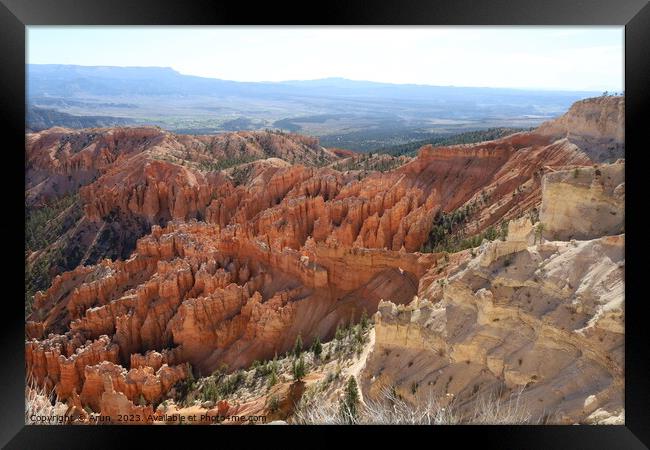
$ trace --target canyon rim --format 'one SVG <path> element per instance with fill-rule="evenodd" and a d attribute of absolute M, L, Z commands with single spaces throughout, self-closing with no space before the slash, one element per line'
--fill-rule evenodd
<path fill-rule="evenodd" d="M 511 93 L 513 100 L 496 103 L 490 96 L 506 96 L 506 91 L 428 91 L 429 87 L 400 87 L 338 79 L 232 86 L 190 77 L 165 69 L 34 66 L 25 142 L 25 421 L 31 424 L 414 424 L 624 424 L 625 252 L 625 96 L 621 93 L 596 95 Z M 229 112 L 209 126 L 197 118 L 210 108 L 246 110 L 248 117 Z M 219 106 L 207 106 L 204 89 L 233 89 Z M 400 120 L 384 115 L 391 89 L 406 93 L 394 103 Z M 434 104 L 449 116 L 413 118 L 431 112 L 418 102 Z M 318 114 L 284 117 L 286 108 L 313 108 Z M 188 96 L 167 94 L 168 83 L 181 83 Z M 308 93 L 326 87 L 337 93 L 326 100 Z M 424 133 L 424 120 L 446 128 Z M 153 116 L 165 95 L 170 97 L 168 108 Z M 471 115 L 462 105 L 479 96 Z M 128 88 L 133 103 L 116 101 Z M 339 112 L 331 112 L 331 98 L 340 99 Z M 343 93 L 360 88 L 364 100 Z M 524 108 L 534 101 L 537 115 Z"/>

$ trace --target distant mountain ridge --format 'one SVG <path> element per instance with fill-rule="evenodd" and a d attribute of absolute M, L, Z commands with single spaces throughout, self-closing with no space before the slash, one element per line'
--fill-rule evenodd
<path fill-rule="evenodd" d="M 487 95 L 494 94 L 514 96 L 535 92 L 542 98 L 550 95 L 571 97 L 577 93 L 587 96 L 593 95 L 594 91 L 539 91 L 523 89 L 505 88 L 443 86 L 416 84 L 397 84 L 332 77 L 312 80 L 293 80 L 274 82 L 252 82 L 227 80 L 189 75 L 185 75 L 169 67 L 136 67 L 90 66 L 46 64 L 29 64 L 27 67 L 29 92 L 31 96 L 46 95 L 52 96 L 64 93 L 91 93 L 100 95 L 131 92 L 132 89 L 141 89 L 140 94 L 148 95 L 171 94 L 218 95 L 227 90 L 240 94 L 291 94 L 295 88 L 303 88 L 309 92 L 299 92 L 303 95 L 343 95 L 364 96 L 368 95 L 393 96 L 411 96 L 419 98 L 435 95 L 453 96 L 468 93 L 476 95 Z M 109 79 L 114 85 L 104 84 Z"/>
<path fill-rule="evenodd" d="M 170 68 L 156 67 L 99 67 L 64 65 L 31 65 L 27 65 L 27 108 L 44 108 L 75 116 L 97 116 L 130 119 L 135 125 L 155 125 L 173 132 L 187 134 L 212 134 L 226 131 L 276 129 L 325 138 L 328 145 L 355 150 L 368 150 L 422 140 L 434 134 L 452 134 L 492 128 L 531 128 L 562 114 L 575 102 L 601 93 L 493 88 L 395 84 L 334 78 L 272 82 L 243 82 L 184 75 Z M 66 126 L 79 120 L 61 116 L 50 125 Z"/>

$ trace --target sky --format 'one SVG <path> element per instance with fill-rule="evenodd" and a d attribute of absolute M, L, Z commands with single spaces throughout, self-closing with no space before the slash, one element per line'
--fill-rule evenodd
<path fill-rule="evenodd" d="M 439 26 L 419 27 L 370 26 L 358 27 L 256 27 L 226 26 L 186 27 L 28 26 L 26 62 L 32 64 L 70 64 L 96 66 L 145 66 L 170 67 L 183 74 L 239 81 L 284 81 L 341 77 L 356 80 L 450 86 L 504 87 L 563 90 L 618 91 L 624 90 L 624 27 L 443 27 Z"/>

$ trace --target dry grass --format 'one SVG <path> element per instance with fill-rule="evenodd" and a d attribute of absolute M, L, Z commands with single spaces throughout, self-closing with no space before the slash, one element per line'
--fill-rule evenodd
<path fill-rule="evenodd" d="M 522 390 L 505 397 L 496 392 L 474 398 L 472 406 L 462 408 L 453 401 L 446 404 L 432 398 L 414 404 L 406 401 L 390 389 L 383 389 L 379 400 L 369 400 L 360 406 L 358 416 L 353 424 L 390 424 L 443 425 L 466 424 L 540 424 L 543 420 L 534 418 L 521 401 Z M 298 424 L 347 424 L 351 423 L 340 413 L 339 406 L 334 402 L 323 402 L 313 398 L 298 405 L 292 422 Z"/>
<path fill-rule="evenodd" d="M 37 418 L 49 418 L 62 417 L 68 409 L 64 403 L 60 402 L 53 392 L 48 394 L 46 390 L 30 383 L 25 386 L 25 425 L 36 424 L 40 425 L 54 423 L 53 421 L 48 422 L 43 420 L 37 420 Z"/>
<path fill-rule="evenodd" d="M 322 402 L 314 398 L 307 401 L 303 401 L 295 411 L 292 423 L 308 425 L 312 424 L 327 425 L 339 425 L 348 424 L 344 417 L 340 414 L 338 406 L 334 403 L 330 402 Z"/>
<path fill-rule="evenodd" d="M 367 424 L 393 424 L 398 425 L 405 424 L 428 425 L 450 425 L 460 423 L 460 417 L 452 403 L 444 406 L 437 400 L 433 398 L 427 398 L 425 401 L 414 404 L 407 402 L 399 396 L 392 390 L 387 388 L 382 391 L 380 400 L 376 401 L 367 401 L 363 409 L 363 414 L 362 423 Z"/>
<path fill-rule="evenodd" d="M 480 396 L 476 399 L 474 411 L 468 419 L 468 423 L 480 425 L 523 424 L 538 424 L 541 420 L 535 420 L 530 412 L 524 406 L 520 400 L 523 389 L 512 394 L 508 398 L 504 400 L 498 391 Z"/>

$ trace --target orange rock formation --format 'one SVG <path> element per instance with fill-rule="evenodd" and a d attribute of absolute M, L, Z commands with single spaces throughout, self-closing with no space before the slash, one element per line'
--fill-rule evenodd
<path fill-rule="evenodd" d="M 345 154 L 324 149 L 312 138 L 274 133 L 242 132 L 213 136 L 178 136 L 151 127 L 72 131 L 56 128 L 27 136 L 27 200 L 32 203 L 78 190 L 84 215 L 67 239 L 73 243 L 83 229 L 94 231 L 82 239 L 85 264 L 57 276 L 49 289 L 35 296 L 34 311 L 26 321 L 26 357 L 28 373 L 39 383 L 55 388 L 63 399 L 79 395 L 83 405 L 112 416 L 135 408 L 146 414 L 146 406 L 136 406 L 141 395 L 148 405 L 157 403 L 174 384 L 188 375 L 186 363 L 191 363 L 196 375 L 208 374 L 224 363 L 230 368 L 247 367 L 254 359 L 268 359 L 289 349 L 299 333 L 307 344 L 316 338 L 330 339 L 339 323 L 358 319 L 363 311 L 374 314 L 381 299 L 389 298 L 395 303 L 408 303 L 417 292 L 419 280 L 443 255 L 418 253 L 428 237 L 436 212 L 449 212 L 472 202 L 480 207 L 465 227 L 471 235 L 503 219 L 510 220 L 541 203 L 541 176 L 555 168 L 591 165 L 593 161 L 576 143 L 554 133 L 527 132 L 477 144 L 437 148 L 423 147 L 415 159 L 388 173 L 375 172 L 360 180 L 353 174 L 319 166 Z M 226 171 L 205 170 L 202 162 L 244 157 L 272 158 L 240 164 Z M 101 236 L 109 228 L 113 239 L 102 244 Z"/>

